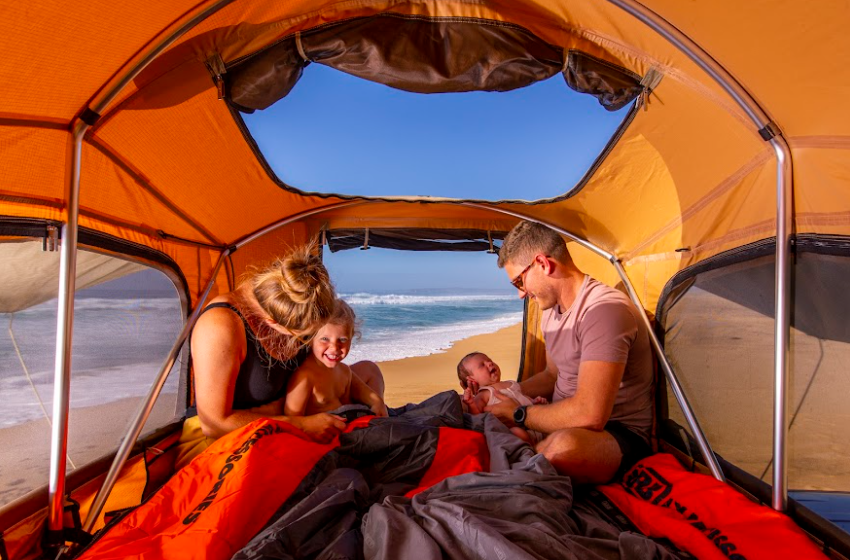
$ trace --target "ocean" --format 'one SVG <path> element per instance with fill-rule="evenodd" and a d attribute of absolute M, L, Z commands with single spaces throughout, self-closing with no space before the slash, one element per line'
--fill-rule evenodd
<path fill-rule="evenodd" d="M 75 302 L 75 311 L 72 365 L 71 403 L 73 408 L 91 406 L 146 394 L 182 326 L 179 302 L 174 298 L 128 299 L 95 297 L 79 298 Z M 351 305 L 358 317 L 362 336 L 354 341 L 347 363 L 365 359 L 385 361 L 432 354 L 448 348 L 455 341 L 475 335 L 493 332 L 522 321 L 522 301 L 512 294 L 460 293 L 342 293 L 341 297 Z M 57 301 L 53 300 L 14 314 L 0 314 L 0 428 L 42 418 L 52 413 L 55 337 Z M 162 392 L 177 393 L 179 362 L 170 375 Z"/>

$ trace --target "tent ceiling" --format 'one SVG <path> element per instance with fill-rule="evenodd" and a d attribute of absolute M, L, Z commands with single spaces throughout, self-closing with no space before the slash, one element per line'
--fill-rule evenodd
<path fill-rule="evenodd" d="M 344 199 L 336 196 L 308 194 L 283 186 L 257 158 L 226 103 L 220 99 L 206 62 L 216 54 L 230 65 L 296 34 L 340 21 L 391 13 L 407 18 L 485 20 L 520 28 L 563 53 L 574 49 L 643 77 L 653 67 L 664 76 L 645 111 L 641 111 L 584 187 L 570 198 L 530 204 L 503 202 L 494 206 L 549 221 L 584 236 L 622 257 L 648 308 L 672 274 L 711 255 L 773 234 L 775 165 L 771 152 L 732 101 L 691 61 L 630 16 L 609 3 L 554 0 L 484 1 L 368 0 L 349 4 L 307 0 L 282 3 L 234 1 L 184 36 L 132 82 L 106 110 L 86 138 L 81 181 L 81 225 L 162 251 L 179 264 L 195 294 L 214 260 L 207 252 L 156 234 L 160 230 L 183 239 L 226 245 L 281 219 Z M 841 101 L 850 95 L 850 37 L 840 28 L 846 20 L 846 2 L 827 0 L 813 7 L 786 0 L 691 2 L 648 0 L 644 3 L 694 39 L 751 91 L 786 135 L 794 157 L 796 226 L 799 232 L 850 234 L 847 154 L 850 147 L 850 109 Z M 70 7 L 64 2 L 9 5 L 0 24 L 0 83 L 0 164 L 0 216 L 63 219 L 69 124 L 123 67 L 185 16 L 209 5 L 170 1 L 167 5 L 86 3 Z M 437 227 L 491 229 L 517 220 L 437 199 L 428 204 L 388 201 L 359 206 L 354 214 L 342 212 L 311 220 L 307 229 L 291 230 L 290 238 L 315 234 L 324 220 L 349 222 L 349 227 Z M 423 89 L 434 77 L 424 73 Z"/>

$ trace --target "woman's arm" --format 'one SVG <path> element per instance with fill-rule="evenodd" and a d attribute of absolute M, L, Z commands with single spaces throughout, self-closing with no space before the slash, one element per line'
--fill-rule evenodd
<path fill-rule="evenodd" d="M 193 331 L 191 344 L 192 350 L 196 403 L 203 433 L 208 437 L 217 438 L 252 421 L 260 416 L 248 411 L 233 411 L 232 404 L 237 375 L 247 349 L 242 322 L 237 315 L 225 308 L 209 309 L 200 317 Z"/>
<path fill-rule="evenodd" d="M 381 417 L 387 417 L 388 413 L 386 405 L 379 395 L 373 390 L 355 374 L 353 374 L 349 367 L 350 383 L 350 401 L 357 402 L 368 405 L 374 414 Z"/>

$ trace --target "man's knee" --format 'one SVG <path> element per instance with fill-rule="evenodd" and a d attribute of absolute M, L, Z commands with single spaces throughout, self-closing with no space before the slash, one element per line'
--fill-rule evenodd
<path fill-rule="evenodd" d="M 585 483 L 604 483 L 611 479 L 619 466 L 622 456 L 617 443 L 609 434 L 581 429 L 570 428 L 554 432 L 539 443 L 536 449 L 561 473 L 573 477 L 576 482 Z"/>
<path fill-rule="evenodd" d="M 562 429 L 550 434 L 538 444 L 536 450 L 550 460 L 561 455 L 572 455 L 580 449 L 580 438 L 574 429 Z"/>

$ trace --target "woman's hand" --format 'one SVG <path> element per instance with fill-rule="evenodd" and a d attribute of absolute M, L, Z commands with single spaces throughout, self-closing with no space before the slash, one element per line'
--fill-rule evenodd
<path fill-rule="evenodd" d="M 329 443 L 345 429 L 346 425 L 343 418 L 339 416 L 326 413 L 320 413 L 309 416 L 292 418 L 290 421 L 295 420 L 294 424 L 308 435 L 312 440 L 321 443 Z"/>

